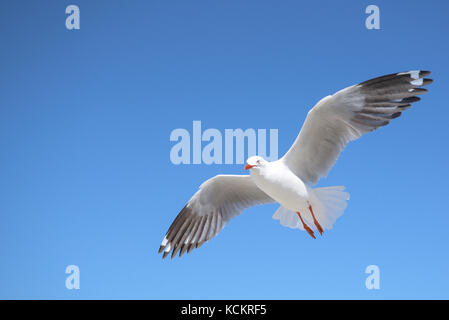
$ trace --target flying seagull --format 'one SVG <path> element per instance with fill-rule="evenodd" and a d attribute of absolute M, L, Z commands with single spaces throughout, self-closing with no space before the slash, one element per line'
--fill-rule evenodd
<path fill-rule="evenodd" d="M 343 214 L 349 195 L 343 186 L 311 188 L 321 177 L 325 177 L 348 142 L 388 124 L 393 119 L 398 117 L 415 102 L 421 100 L 417 96 L 428 91 L 420 87 L 432 83 L 431 79 L 424 78 L 430 71 L 408 71 L 379 77 L 348 87 L 322 99 L 309 111 L 302 128 L 294 143 L 285 155 L 277 161 L 269 162 L 258 156 L 253 156 L 248 159 L 244 168 L 249 171 L 251 175 L 218 175 L 204 182 L 174 220 L 161 243 L 159 251 L 164 259 L 171 251 L 172 259 L 179 251 L 179 256 L 201 246 L 205 242 L 217 235 L 231 219 L 238 215 L 245 209 L 252 206 L 276 202 L 281 205 L 272 218 L 278 219 L 283 226 L 304 230 L 314 239 L 316 230 L 321 234 L 327 229 L 331 229 L 337 218 Z"/>

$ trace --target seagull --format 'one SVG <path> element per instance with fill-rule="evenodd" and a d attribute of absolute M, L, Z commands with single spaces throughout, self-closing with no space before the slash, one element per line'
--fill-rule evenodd
<path fill-rule="evenodd" d="M 254 206 L 276 202 L 280 204 L 272 219 L 280 220 L 281 225 L 306 231 L 314 239 L 316 230 L 322 235 L 324 231 L 332 228 L 337 218 L 341 216 L 346 208 L 349 195 L 343 186 L 313 188 L 319 179 L 326 176 L 349 141 L 357 139 L 366 133 L 387 125 L 420 98 L 416 96 L 428 92 L 422 86 L 432 83 L 431 79 L 423 78 L 431 73 L 427 71 L 414 70 L 381 76 L 346 88 L 322 99 L 309 111 L 302 128 L 292 146 L 283 157 L 278 160 L 270 162 L 259 156 L 253 156 L 247 159 L 244 169 L 249 171 L 250 175 L 218 175 L 204 182 L 180 212 L 170 226 L 160 246 L 159 251 L 164 259 L 171 251 L 171 259 L 179 253 L 180 257 L 207 242 L 219 233 L 231 219 L 241 214 L 244 209 Z"/>

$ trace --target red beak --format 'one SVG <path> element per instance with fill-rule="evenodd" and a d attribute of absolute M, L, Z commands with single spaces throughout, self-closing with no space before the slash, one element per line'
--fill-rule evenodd
<path fill-rule="evenodd" d="M 251 165 L 250 165 L 247 163 L 244 168 L 244 170 L 247 170 L 252 168 L 253 167 L 255 166 Z"/>

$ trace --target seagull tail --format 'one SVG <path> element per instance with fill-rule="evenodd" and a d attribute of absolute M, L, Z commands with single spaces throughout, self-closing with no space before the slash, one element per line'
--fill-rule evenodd
<path fill-rule="evenodd" d="M 328 229 L 332 229 L 335 222 L 344 212 L 347 206 L 347 202 L 350 197 L 349 193 L 345 191 L 345 186 L 334 186 L 330 187 L 317 188 L 312 189 L 311 202 L 312 207 L 314 211 L 316 218 L 323 228 Z"/>
<path fill-rule="evenodd" d="M 324 229 L 332 229 L 334 223 L 344 212 L 347 205 L 346 201 L 349 200 L 349 193 L 345 192 L 345 186 L 331 186 L 333 187 L 328 187 L 309 189 L 310 199 L 310 203 L 313 209 L 314 214 L 317 220 Z M 287 227 L 304 230 L 303 226 L 296 212 L 287 209 L 281 205 L 273 215 L 273 219 L 280 220 L 280 224 Z M 301 215 L 307 224 L 312 230 L 316 230 L 316 226 L 314 225 L 312 216 L 308 208 L 304 208 L 301 212 Z"/>

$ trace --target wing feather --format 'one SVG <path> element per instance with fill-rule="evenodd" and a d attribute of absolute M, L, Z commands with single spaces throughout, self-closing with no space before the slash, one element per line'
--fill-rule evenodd
<path fill-rule="evenodd" d="M 390 121 L 400 116 L 402 112 L 409 108 L 412 103 L 421 100 L 416 96 L 428 92 L 420 86 L 429 85 L 433 80 L 422 77 L 429 75 L 430 71 L 410 71 L 400 73 L 390 74 L 363 82 L 357 85 L 351 86 L 321 100 L 309 111 L 304 124 L 293 145 L 281 160 L 298 176 L 307 183 L 314 184 L 322 177 L 326 176 L 349 141 L 357 139 L 363 134 L 377 129 L 390 123 Z"/>
<path fill-rule="evenodd" d="M 274 202 L 271 198 L 262 191 L 255 185 L 250 176 L 230 175 L 218 175 L 202 184 L 199 189 L 177 216 L 169 228 L 159 248 L 159 253 L 163 252 L 163 259 L 171 252 L 171 258 L 175 257 L 177 253 L 181 256 L 186 252 L 189 253 L 195 248 L 199 248 L 203 243 L 208 241 L 218 234 L 229 221 L 234 217 L 240 214 L 246 208 L 256 205 Z"/>

